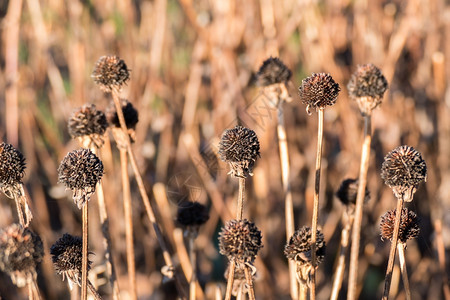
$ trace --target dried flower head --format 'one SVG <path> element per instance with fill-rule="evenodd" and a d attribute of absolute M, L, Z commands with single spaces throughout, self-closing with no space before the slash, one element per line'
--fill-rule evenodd
<path fill-rule="evenodd" d="M 356 201 L 359 183 L 359 179 L 352 179 L 348 178 L 343 181 L 342 182 L 337 192 L 336 191 L 336 195 L 341 202 L 345 205 L 349 205 L 350 204 L 355 205 Z M 364 202 L 368 202 L 370 199 L 370 193 L 366 186 Z"/>
<path fill-rule="evenodd" d="M 226 223 L 219 235 L 219 246 L 221 255 L 226 255 L 229 260 L 235 260 L 238 264 L 243 263 L 249 263 L 253 262 L 257 255 L 259 249 L 263 247 L 262 242 L 262 236 L 260 230 L 256 227 L 254 223 L 246 219 L 240 220 L 235 220 L 233 219 Z"/>
<path fill-rule="evenodd" d="M 231 167 L 230 175 L 237 177 L 245 178 L 249 175 L 253 176 L 252 172 L 255 161 L 260 155 L 260 147 L 258 139 L 255 132 L 253 130 L 240 126 L 236 126 L 235 128 L 226 130 L 223 134 L 219 146 L 219 153 L 221 160 L 229 163 Z"/>
<path fill-rule="evenodd" d="M 192 202 L 186 201 L 181 203 L 178 209 L 177 216 L 177 222 L 181 225 L 186 227 L 191 226 L 199 226 L 204 224 L 209 218 L 209 213 L 207 207 L 202 204 L 198 202 Z"/>
<path fill-rule="evenodd" d="M 132 129 L 134 130 L 138 121 L 138 111 L 134 107 L 131 102 L 125 99 L 121 99 L 122 112 L 124 116 L 125 122 L 128 129 Z M 107 119 L 110 126 L 119 128 L 121 127 L 120 123 L 114 103 L 111 103 L 107 110 L 106 115 L 107 113 Z"/>
<path fill-rule="evenodd" d="M 73 236 L 67 233 L 66 233 L 52 245 L 50 249 L 50 253 L 52 256 L 52 261 L 54 265 L 55 269 L 57 273 L 62 275 L 63 279 L 67 276 L 69 283 L 70 287 L 74 283 L 81 286 L 82 270 L 82 238 L 80 237 Z M 89 271 L 92 263 L 93 262 L 88 260 L 88 269 Z"/>
<path fill-rule="evenodd" d="M 421 181 L 426 181 L 427 175 L 427 169 L 426 164 L 421 155 L 421 154 L 412 147 L 404 145 L 396 148 L 386 155 L 381 169 L 381 176 L 384 181 L 393 191 L 397 198 L 403 197 L 404 201 L 412 201 L 412 197 Z"/>
<path fill-rule="evenodd" d="M 262 87 L 287 82 L 291 77 L 292 73 L 279 58 L 270 57 L 264 61 L 258 72 L 256 76 L 257 81 L 257 85 Z"/>
<path fill-rule="evenodd" d="M 383 75 L 379 68 L 378 68 L 372 64 L 366 64 L 364 65 L 359 65 L 355 73 L 353 73 L 347 87 L 351 98 L 357 101 L 360 110 L 363 115 L 370 115 L 372 110 L 379 105 L 382 101 L 383 96 L 388 87 L 387 79 Z"/>
<path fill-rule="evenodd" d="M 404 243 L 409 239 L 416 238 L 420 232 L 420 228 L 418 223 L 418 219 L 416 213 L 407 209 L 408 208 L 403 208 L 402 210 L 398 238 L 399 242 Z M 385 213 L 381 218 L 380 228 L 382 239 L 392 240 L 393 234 L 396 215 L 396 208 Z"/>
<path fill-rule="evenodd" d="M 64 183 L 66 187 L 72 190 L 74 201 L 80 209 L 90 198 L 95 191 L 96 185 L 101 179 L 103 175 L 103 165 L 100 159 L 89 149 L 79 149 L 68 153 L 61 162 L 58 170 L 59 178 L 59 182 Z"/>
<path fill-rule="evenodd" d="M 322 109 L 328 106 L 334 105 L 337 99 L 340 89 L 339 84 L 334 81 L 330 74 L 322 73 L 313 73 L 312 76 L 308 77 L 302 81 L 302 83 L 299 89 L 299 95 L 301 100 L 303 104 L 307 105 L 306 110 L 310 115 L 310 108 L 318 109 Z"/>
<path fill-rule="evenodd" d="M 95 83 L 105 92 L 110 92 L 113 90 L 119 90 L 129 79 L 129 71 L 130 71 L 124 61 L 117 56 L 103 56 L 98 59 L 95 65 L 94 70 L 92 74 Z"/>
<path fill-rule="evenodd" d="M 83 138 L 87 137 L 89 141 L 94 143 L 97 147 L 101 147 L 103 144 L 103 136 L 105 132 L 107 127 L 107 123 L 105 114 L 101 111 L 96 109 L 96 106 L 93 104 L 87 104 L 78 109 L 74 110 L 68 121 L 68 131 L 72 138 Z M 86 145 L 87 147 L 90 145 Z"/>
<path fill-rule="evenodd" d="M 35 280 L 37 275 L 36 270 L 37 265 L 42 261 L 43 254 L 44 254 L 42 241 L 39 236 L 28 229 L 17 224 L 13 224 L 0 231 L 0 269 L 10 275 L 13 283 L 20 287 L 24 286 L 31 280 Z"/>
<path fill-rule="evenodd" d="M 306 265 L 304 264 L 311 265 L 311 261 L 312 257 L 311 248 L 312 243 L 311 240 L 312 231 L 310 227 L 304 226 L 293 233 L 288 242 L 285 246 L 284 253 L 287 258 L 295 261 L 301 264 Z M 317 264 L 321 263 L 324 259 L 325 253 L 326 248 L 323 233 L 319 230 L 317 230 L 316 241 L 316 262 Z"/>
<path fill-rule="evenodd" d="M 22 183 L 22 179 L 24 175 L 25 165 L 25 159 L 21 153 L 10 144 L 2 142 L 0 145 L 0 186 L 2 189 L 8 187 L 17 185 Z"/>

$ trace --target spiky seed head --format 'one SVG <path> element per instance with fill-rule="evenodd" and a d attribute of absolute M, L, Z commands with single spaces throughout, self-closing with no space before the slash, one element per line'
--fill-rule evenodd
<path fill-rule="evenodd" d="M 402 243 L 406 243 L 406 241 L 410 239 L 415 238 L 419 235 L 420 229 L 418 219 L 416 213 L 412 211 L 407 208 L 403 208 L 402 210 L 399 231 L 398 240 Z M 392 240 L 393 234 L 396 215 L 396 208 L 385 213 L 381 218 L 380 228 L 382 239 Z"/>
<path fill-rule="evenodd" d="M 95 191 L 96 185 L 101 179 L 103 175 L 103 165 L 100 159 L 89 149 L 79 149 L 68 153 L 61 162 L 58 168 L 59 182 L 63 183 L 68 188 L 72 190 L 74 201 L 80 209 L 90 198 Z"/>
<path fill-rule="evenodd" d="M 181 203 L 178 209 L 177 216 L 177 222 L 181 225 L 185 227 L 194 226 L 199 226 L 204 224 L 209 218 L 209 213 L 207 207 L 202 204 L 198 202 L 191 202 L 188 201 Z"/>
<path fill-rule="evenodd" d="M 95 83 L 105 92 L 110 92 L 113 90 L 120 90 L 123 85 L 126 84 L 129 79 L 129 73 L 130 71 L 124 61 L 117 56 L 103 56 L 98 59 L 95 65 L 92 75 Z"/>
<path fill-rule="evenodd" d="M 52 261 L 54 266 L 57 273 L 62 275 L 63 281 L 66 276 L 69 281 L 77 284 L 81 287 L 82 267 L 82 238 L 66 233 L 52 245 L 50 249 L 50 253 L 52 257 Z M 91 265 L 92 261 L 88 260 L 88 270 L 90 270 Z"/>
<path fill-rule="evenodd" d="M 372 64 L 358 65 L 356 72 L 352 74 L 350 81 L 347 86 L 350 97 L 357 102 L 361 112 L 364 115 L 370 115 L 372 110 L 378 106 L 382 101 L 383 96 L 388 87 L 388 83 L 381 70 Z"/>
<path fill-rule="evenodd" d="M 311 228 L 307 226 L 303 226 L 303 227 L 294 232 L 285 246 L 284 253 L 287 258 L 295 261 L 303 265 L 311 265 L 312 256 L 311 249 L 312 244 L 311 239 L 312 232 Z M 317 230 L 316 237 L 316 263 L 319 264 L 324 260 L 326 247 L 323 233 L 319 230 Z"/>
<path fill-rule="evenodd" d="M 343 180 L 337 192 L 336 191 L 336 195 L 341 202 L 345 205 L 355 205 L 356 203 L 357 193 L 358 191 L 359 181 L 360 180 L 356 179 L 346 178 L 348 179 Z M 364 201 L 364 202 L 368 202 L 370 199 L 370 193 L 366 186 Z"/>
<path fill-rule="evenodd" d="M 238 264 L 242 263 L 253 262 L 256 257 L 259 250 L 263 247 L 262 242 L 262 236 L 260 230 L 256 227 L 254 223 L 246 219 L 238 220 L 233 219 L 226 223 L 219 234 L 219 246 L 221 255 L 226 255 L 229 260 L 235 260 Z"/>
<path fill-rule="evenodd" d="M 124 116 L 125 122 L 128 129 L 132 129 L 134 130 L 139 120 L 138 117 L 138 111 L 134 107 L 131 102 L 125 99 L 121 99 L 122 112 Z M 116 109 L 113 102 L 108 106 L 106 114 L 108 122 L 110 126 L 120 128 L 120 124 Z"/>
<path fill-rule="evenodd" d="M 21 184 L 25 173 L 25 159 L 21 153 L 10 144 L 2 142 L 0 145 L 0 188 Z"/>
<path fill-rule="evenodd" d="M 271 85 L 275 84 L 284 83 L 290 80 L 292 73 L 286 65 L 278 58 L 270 57 L 264 61 L 256 75 L 257 85 L 262 87 Z"/>
<path fill-rule="evenodd" d="M 427 175 L 427 166 L 420 153 L 410 146 L 403 145 L 396 148 L 387 154 L 384 159 L 381 169 L 381 177 L 384 181 L 393 191 L 397 198 L 403 197 L 405 201 L 410 201 L 418 186 L 422 181 L 426 181 Z"/>
<path fill-rule="evenodd" d="M 256 133 L 252 130 L 241 126 L 237 126 L 232 129 L 225 130 L 219 144 L 219 153 L 221 160 L 230 164 L 231 168 L 230 175 L 237 177 L 245 178 L 249 175 L 252 176 L 253 167 L 256 160 L 260 155 L 260 145 Z"/>
<path fill-rule="evenodd" d="M 36 266 L 41 262 L 44 253 L 42 241 L 39 236 L 27 228 L 23 228 L 20 224 L 13 224 L 0 231 L 0 270 L 9 274 L 14 284 L 20 287 L 25 286 L 30 279 L 36 279 Z"/>
<path fill-rule="evenodd" d="M 301 100 L 303 104 L 307 105 L 306 109 L 309 115 L 311 108 L 316 109 L 323 109 L 327 106 L 331 106 L 335 104 L 340 90 L 339 84 L 334 81 L 330 74 L 322 73 L 313 73 L 312 76 L 308 77 L 302 81 L 302 83 L 299 89 L 299 95 Z"/>
<path fill-rule="evenodd" d="M 73 111 L 69 119 L 68 124 L 68 131 L 72 138 L 80 138 L 87 137 L 92 140 L 97 147 L 101 147 L 103 145 L 103 141 L 102 137 L 105 132 L 107 127 L 107 123 L 105 114 L 101 111 L 96 109 L 96 106 L 93 104 L 87 104 Z"/>

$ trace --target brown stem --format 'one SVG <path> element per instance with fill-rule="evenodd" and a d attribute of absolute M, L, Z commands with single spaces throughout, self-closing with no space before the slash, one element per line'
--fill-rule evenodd
<path fill-rule="evenodd" d="M 317 153 L 316 157 L 315 178 L 314 199 L 312 220 L 311 249 L 312 257 L 311 261 L 312 265 L 311 274 L 310 299 L 315 300 L 315 296 L 316 278 L 315 274 L 316 264 L 316 244 L 317 230 L 319 203 L 320 178 L 321 166 L 322 149 L 323 139 L 323 123 L 324 109 L 320 108 L 318 112 L 318 130 Z"/>
<path fill-rule="evenodd" d="M 354 300 L 356 297 L 356 291 L 358 267 L 358 260 L 360 244 L 360 233 L 362 220 L 364 199 L 367 182 L 367 173 L 369 165 L 371 138 L 371 116 L 367 114 L 364 118 L 364 139 L 362 147 L 360 170 L 358 187 L 355 211 L 355 219 L 353 224 L 351 252 L 350 259 L 349 276 L 347 300 Z"/>
<path fill-rule="evenodd" d="M 245 265 L 244 270 L 246 280 L 247 284 L 248 294 L 249 300 L 255 300 L 254 288 L 253 283 L 252 277 L 249 266 Z"/>
<path fill-rule="evenodd" d="M 19 219 L 19 223 L 24 227 L 26 227 L 27 226 L 25 222 L 25 220 L 23 214 L 22 208 L 20 202 L 20 197 L 22 196 L 17 195 L 16 192 L 13 192 L 13 194 L 15 202 L 18 215 Z"/>
<path fill-rule="evenodd" d="M 231 260 L 230 262 L 227 282 L 227 287 L 225 296 L 225 300 L 230 300 L 231 298 L 233 288 L 234 276 L 236 264 L 235 260 Z"/>
<path fill-rule="evenodd" d="M 406 300 L 411 300 L 411 295 L 409 282 L 405 258 L 405 244 L 401 242 L 397 244 L 397 247 L 400 265 L 403 281 L 406 296 Z"/>
<path fill-rule="evenodd" d="M 190 261 L 192 268 L 192 272 L 190 280 L 190 288 L 189 299 L 191 300 L 195 300 L 196 298 L 196 256 L 195 252 L 194 245 L 195 238 L 192 232 L 189 232 L 189 253 Z"/>
<path fill-rule="evenodd" d="M 96 289 L 90 281 L 88 279 L 87 284 L 87 285 L 89 289 L 94 297 L 95 300 L 101 300 L 102 298 Z"/>
<path fill-rule="evenodd" d="M 83 206 L 82 209 L 82 235 L 83 233 L 82 240 L 82 279 L 81 298 L 82 300 L 86 300 L 87 298 L 87 288 L 88 260 L 88 202 L 86 201 Z"/>
<path fill-rule="evenodd" d="M 239 178 L 239 190 L 238 201 L 237 214 L 236 218 L 237 220 L 241 220 L 243 218 L 243 214 L 245 197 L 245 178 Z"/>

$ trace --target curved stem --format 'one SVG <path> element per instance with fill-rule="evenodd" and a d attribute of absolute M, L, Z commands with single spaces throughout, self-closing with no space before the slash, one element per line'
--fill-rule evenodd
<path fill-rule="evenodd" d="M 405 254 L 405 244 L 401 242 L 400 241 L 397 246 L 398 253 L 401 271 L 403 280 L 406 297 L 406 300 L 411 300 L 411 294 L 408 276 L 406 265 Z"/>

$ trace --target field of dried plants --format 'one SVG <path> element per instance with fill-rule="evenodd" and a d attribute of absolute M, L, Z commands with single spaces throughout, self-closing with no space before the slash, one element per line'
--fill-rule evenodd
<path fill-rule="evenodd" d="M 313 215 L 318 212 L 317 226 L 323 234 L 326 248 L 323 260 L 305 286 L 315 299 L 330 299 L 337 268 L 347 207 L 338 200 L 336 193 L 344 179 L 359 177 L 366 122 L 353 98 L 349 97 L 348 83 L 359 65 L 372 63 L 380 69 L 389 84 L 382 102 L 371 114 L 371 140 L 366 183 L 371 197 L 362 208 L 355 290 L 349 293 L 349 273 L 350 245 L 346 251 L 342 286 L 335 299 L 380 299 L 383 294 L 391 242 L 380 236 L 380 217 L 397 206 L 396 196 L 380 176 L 384 157 L 400 145 L 412 146 L 422 155 L 427 167 L 427 181 L 419 184 L 413 200 L 402 205 L 417 214 L 421 234 L 407 242 L 406 261 L 410 293 L 403 283 L 398 256 L 395 260 L 389 299 L 450 299 L 448 275 L 450 268 L 450 81 L 450 6 L 443 0 L 379 1 L 237 0 L 84 0 L 2 0 L 0 4 L 0 141 L 10 144 L 23 154 L 26 165 L 23 189 L 33 215 L 29 228 L 42 238 L 44 255 L 36 270 L 36 282 L 23 287 L 16 287 L 5 267 L 0 272 L 0 299 L 81 299 L 84 293 L 75 285 L 72 292 L 55 269 L 49 249 L 66 233 L 80 237 L 85 229 L 89 234 L 89 258 L 92 262 L 88 278 L 103 299 L 211 299 L 225 298 L 227 282 L 224 275 L 228 263 L 227 257 L 220 254 L 219 239 L 222 228 L 240 209 L 237 199 L 245 195 L 243 217 L 253 222 L 261 232 L 263 248 L 242 270 L 256 269 L 256 274 L 240 288 L 254 291 L 255 299 L 296 299 L 298 285 L 284 253 L 287 225 L 296 229 L 312 225 Z M 95 104 L 98 111 L 113 111 L 122 99 L 127 99 L 139 113 L 131 144 L 118 123 L 103 136 L 104 143 L 97 153 L 103 164 L 102 188 L 98 188 L 82 210 L 74 204 L 72 192 L 61 183 L 61 163 L 68 153 L 80 148 L 79 140 L 71 138 L 68 128 L 69 118 L 85 104 Z M 260 146 L 252 175 L 244 179 L 229 176 L 230 166 L 221 160 L 221 138 L 224 131 L 238 125 L 246 126 L 256 133 Z M 329 73 L 340 88 L 335 105 L 326 108 L 323 118 L 323 138 L 320 185 L 317 189 L 316 159 L 319 115 L 313 107 L 310 115 L 298 94 L 303 79 L 320 72 Z M 282 99 L 277 108 L 264 87 L 258 86 L 258 69 L 268 57 L 279 57 L 293 74 L 282 86 Z M 129 70 L 129 80 L 110 89 L 97 85 L 100 76 L 92 75 L 100 56 L 119 56 Z M 198 201 L 209 209 L 209 219 L 200 229 L 195 239 L 177 221 L 177 212 L 186 201 Z M 8 185 L 2 181 L 0 197 L 0 229 L 21 221 L 14 200 L 9 199 Z M 0 268 L 9 254 L 2 245 L 6 231 L 0 234 Z M 117 280 L 110 280 L 111 265 L 107 259 L 109 253 Z M 292 205 L 292 221 L 287 217 L 286 200 Z M 103 236 L 107 230 L 110 236 L 108 252 Z M 189 285 L 193 264 L 196 269 L 193 284 Z M 280 117 L 284 123 L 285 139 L 280 133 Z M 290 157 L 279 158 L 285 145 Z M 10 165 L 0 168 L 0 177 L 8 176 L 3 173 Z"/>

